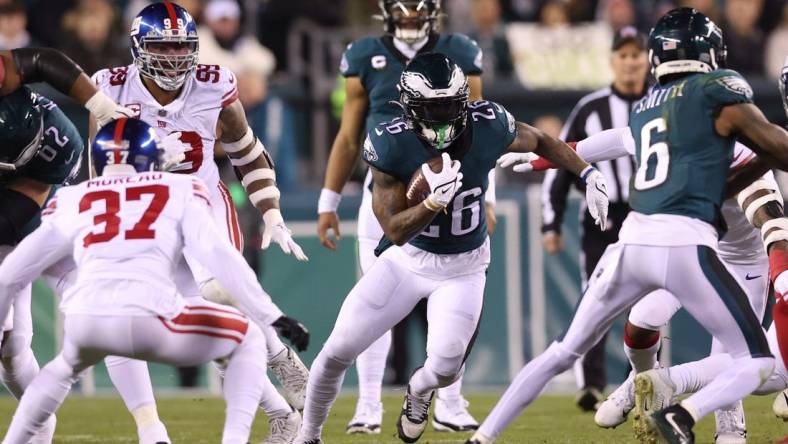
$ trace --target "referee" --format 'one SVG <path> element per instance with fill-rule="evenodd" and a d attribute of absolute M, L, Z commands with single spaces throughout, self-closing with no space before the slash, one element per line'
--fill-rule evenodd
<path fill-rule="evenodd" d="M 565 141 L 579 141 L 601 131 L 628 125 L 629 114 L 633 104 L 646 94 L 648 65 L 646 39 L 632 27 L 627 27 L 615 32 L 610 63 L 615 78 L 610 86 L 591 93 L 581 99 L 571 113 L 562 130 L 561 139 Z M 606 247 L 618 240 L 618 232 L 628 211 L 629 183 L 635 162 L 630 156 L 614 160 L 599 162 L 593 165 L 608 178 L 608 192 L 610 204 L 606 231 L 601 232 L 583 206 L 582 209 L 581 237 L 582 249 L 580 260 L 584 287 Z M 561 229 L 568 193 L 573 185 L 584 193 L 584 185 L 578 177 L 563 169 L 552 169 L 547 172 L 543 184 L 542 200 L 543 208 L 543 246 L 549 254 L 556 254 L 563 249 Z M 603 399 L 602 393 L 607 383 L 604 358 L 605 337 L 582 358 L 575 366 L 579 390 L 576 401 L 581 410 L 595 411 L 597 403 Z"/>

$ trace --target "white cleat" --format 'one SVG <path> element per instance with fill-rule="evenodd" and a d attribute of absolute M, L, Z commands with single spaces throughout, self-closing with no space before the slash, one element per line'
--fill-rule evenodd
<path fill-rule="evenodd" d="M 383 413 L 383 407 L 381 402 L 369 402 L 359 400 L 354 416 L 348 424 L 346 431 L 347 434 L 379 434 L 381 430 L 381 425 Z"/>
<path fill-rule="evenodd" d="M 283 391 L 283 395 L 290 405 L 299 411 L 303 410 L 305 401 L 306 389 L 309 376 L 309 371 L 295 352 L 288 347 L 269 361 L 268 365 L 282 386 Z"/>
<path fill-rule="evenodd" d="M 294 411 L 285 416 L 271 419 L 269 420 L 270 430 L 268 437 L 260 444 L 290 444 L 294 442 L 300 429 L 302 421 L 301 416 L 297 411 Z"/>
<path fill-rule="evenodd" d="M 716 410 L 715 412 L 716 430 L 715 440 L 715 444 L 746 444 L 746 426 L 744 412 L 742 403 L 740 400 L 731 407 L 733 408 Z"/>
<path fill-rule="evenodd" d="M 595 414 L 594 419 L 595 423 L 600 427 L 605 428 L 614 428 L 625 422 L 629 413 L 635 406 L 634 383 L 634 373 L 632 370 L 627 379 L 599 405 Z"/>
<path fill-rule="evenodd" d="M 494 440 L 489 438 L 488 438 L 479 432 L 478 431 L 474 433 L 474 434 L 470 439 L 465 442 L 465 444 L 493 444 Z"/>
<path fill-rule="evenodd" d="M 434 393 L 434 390 L 427 396 L 418 396 L 410 393 L 410 386 L 408 386 L 402 409 L 396 424 L 399 438 L 406 443 L 414 443 L 420 438 L 426 428 L 429 415 L 429 411 Z"/>
<path fill-rule="evenodd" d="M 139 444 L 170 444 L 171 440 L 168 435 L 165 425 L 161 421 L 157 421 L 144 429 L 138 429 Z"/>
<path fill-rule="evenodd" d="M 776 416 L 784 421 L 788 421 L 788 388 L 779 393 L 775 399 L 773 403 L 773 411 Z"/>
<path fill-rule="evenodd" d="M 444 400 L 440 398 L 436 398 L 434 413 L 432 424 L 434 429 L 441 432 L 460 432 L 475 431 L 479 426 L 478 422 L 468 411 L 469 402 L 462 396 L 455 400 Z"/>
<path fill-rule="evenodd" d="M 48 418 L 44 424 L 38 431 L 31 439 L 29 444 L 51 444 L 55 433 L 56 425 L 56 417 L 57 416 L 53 415 Z"/>
<path fill-rule="evenodd" d="M 641 373 L 635 376 L 634 382 L 635 394 L 635 414 L 633 428 L 636 438 L 641 443 L 657 443 L 656 433 L 648 422 L 648 418 L 655 412 L 672 405 L 675 386 L 672 382 L 667 368 L 660 368 Z"/>

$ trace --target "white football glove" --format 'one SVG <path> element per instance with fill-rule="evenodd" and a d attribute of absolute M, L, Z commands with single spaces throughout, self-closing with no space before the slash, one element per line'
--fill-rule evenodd
<path fill-rule="evenodd" d="M 586 201 L 589 212 L 595 221 L 595 224 L 600 226 L 600 229 L 604 231 L 606 228 L 609 202 L 607 192 L 606 181 L 603 175 L 595 168 L 589 166 L 581 172 L 580 176 L 584 179 L 586 186 Z"/>
<path fill-rule="evenodd" d="M 512 171 L 524 173 L 532 171 L 534 167 L 529 163 L 540 157 L 533 153 L 507 152 L 500 157 L 497 161 L 497 164 L 504 169 L 514 164 Z"/>
<path fill-rule="evenodd" d="M 191 149 L 191 145 L 185 143 L 180 140 L 182 133 L 180 132 L 173 132 L 160 140 L 160 146 L 163 150 L 162 159 L 163 163 L 162 168 L 163 171 L 171 171 L 176 170 L 179 165 L 185 160 L 185 151 Z"/>
<path fill-rule="evenodd" d="M 100 128 L 112 121 L 117 119 L 134 117 L 135 111 L 117 104 L 110 98 L 102 92 L 98 91 L 84 104 L 85 108 L 97 119 L 98 127 Z"/>
<path fill-rule="evenodd" d="M 304 253 L 302 249 L 293 239 L 290 231 L 286 226 L 282 217 L 281 212 L 277 209 L 269 209 L 263 214 L 264 228 L 262 236 L 262 243 L 261 248 L 264 250 L 268 248 L 272 241 L 278 243 L 285 254 L 292 254 L 300 261 L 308 261 L 308 257 Z"/>
<path fill-rule="evenodd" d="M 451 201 L 455 194 L 462 186 L 462 179 L 463 175 L 459 171 L 461 167 L 460 161 L 451 159 L 447 153 L 442 153 L 442 167 L 441 171 L 437 173 L 433 172 L 429 165 L 426 163 L 422 165 L 422 173 L 429 186 L 431 193 L 427 198 L 426 206 L 431 209 L 436 210 L 445 208 Z"/>

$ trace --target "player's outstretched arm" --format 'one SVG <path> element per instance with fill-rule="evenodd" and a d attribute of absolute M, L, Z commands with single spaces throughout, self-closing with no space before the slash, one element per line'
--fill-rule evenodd
<path fill-rule="evenodd" d="M 255 137 L 247 122 L 241 102 L 237 100 L 220 111 L 219 120 L 220 141 L 232 164 L 242 178 L 242 182 L 253 205 L 261 212 L 265 226 L 261 248 L 266 250 L 272 241 L 276 242 L 286 254 L 292 253 L 300 262 L 308 260 L 302 249 L 293 239 L 283 220 L 279 207 L 280 192 L 276 186 L 276 178 L 273 161 L 260 140 Z"/>
<path fill-rule="evenodd" d="M 367 93 L 358 76 L 346 78 L 345 87 L 346 98 L 343 106 L 340 127 L 334 141 L 329 155 L 326 173 L 318 204 L 318 235 L 323 246 L 332 250 L 336 249 L 336 240 L 340 240 L 339 221 L 336 211 L 341 199 L 341 191 L 349 179 L 358 158 L 361 148 L 360 139 L 369 103 Z M 333 230 L 335 239 L 330 239 L 328 230 Z"/>
<path fill-rule="evenodd" d="M 0 51 L 0 95 L 6 95 L 16 90 L 23 84 L 39 82 L 46 82 L 62 93 L 67 94 L 90 111 L 98 121 L 100 127 L 112 120 L 123 117 L 131 117 L 134 112 L 118 105 L 99 90 L 77 64 L 60 51 L 50 48 L 21 48 L 8 51 Z"/>
<path fill-rule="evenodd" d="M 788 132 L 777 125 L 770 123 L 756 106 L 750 103 L 740 103 L 723 107 L 715 121 L 715 126 L 717 133 L 724 137 L 733 136 L 739 136 L 743 143 L 761 156 L 766 155 L 774 160 L 772 166 L 784 170 L 788 170 Z"/>
<path fill-rule="evenodd" d="M 380 223 L 387 238 L 397 245 L 403 245 L 424 230 L 438 212 L 429 208 L 425 203 L 408 208 L 406 197 L 406 185 L 391 176 L 370 166 L 373 176 L 373 196 L 372 200 L 373 212 Z"/>

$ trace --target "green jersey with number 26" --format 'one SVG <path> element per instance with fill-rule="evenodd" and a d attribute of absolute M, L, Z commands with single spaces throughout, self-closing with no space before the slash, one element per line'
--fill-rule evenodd
<path fill-rule="evenodd" d="M 454 254 L 474 250 L 483 244 L 487 235 L 486 221 L 483 203 L 484 195 L 488 186 L 488 173 L 495 165 L 496 160 L 505 152 L 516 136 L 515 120 L 510 113 L 497 103 L 486 101 L 476 101 L 468 104 L 468 123 L 464 133 L 452 145 L 445 149 L 454 159 L 460 160 L 463 186 L 457 192 L 445 212 L 439 212 L 427 228 L 408 243 L 423 250 L 438 254 Z M 414 172 L 430 159 L 441 153 L 421 140 L 402 119 L 397 118 L 377 125 L 369 132 L 363 146 L 363 156 L 366 162 L 376 169 L 395 178 L 403 183 L 408 184 Z"/>
<path fill-rule="evenodd" d="M 732 159 L 735 138 L 719 136 L 715 129 L 715 117 L 720 109 L 727 105 L 752 102 L 752 91 L 749 85 L 737 72 L 730 70 L 718 70 L 708 73 L 690 75 L 666 84 L 656 86 L 634 106 L 630 119 L 630 127 L 636 146 L 636 172 L 631 179 L 630 205 L 633 210 L 645 214 L 670 214 L 691 217 L 710 223 L 719 230 L 725 230 L 720 210 L 724 198 L 726 180 Z"/>

